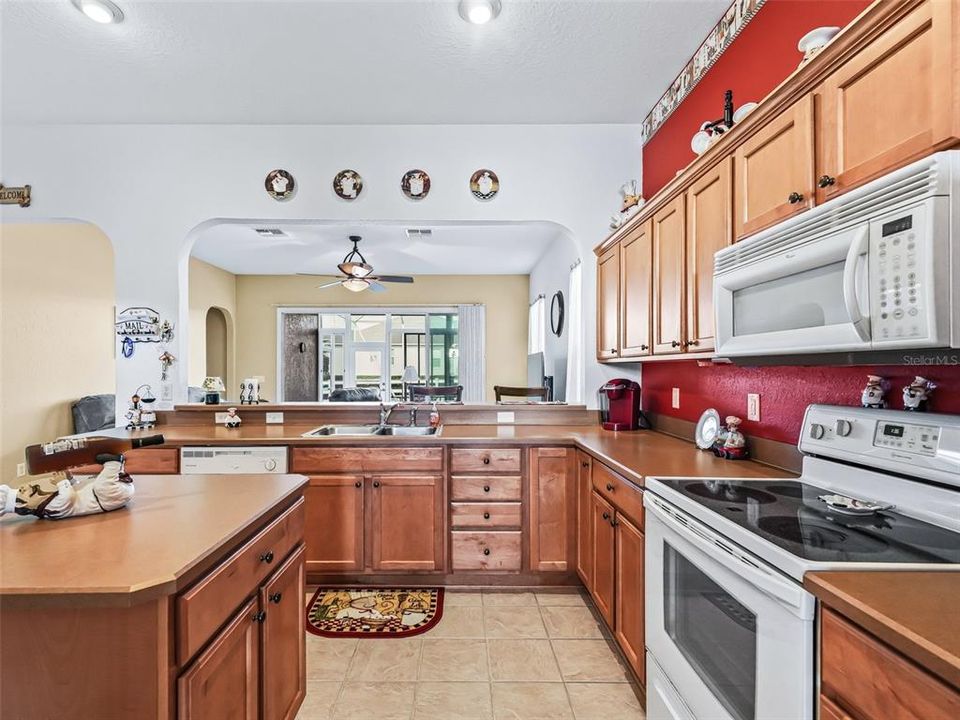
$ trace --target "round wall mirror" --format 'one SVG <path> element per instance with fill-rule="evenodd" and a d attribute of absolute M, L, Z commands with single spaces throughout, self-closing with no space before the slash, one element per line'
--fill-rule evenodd
<path fill-rule="evenodd" d="M 564 297 L 562 291 L 558 290 L 552 297 L 550 311 L 550 317 L 551 331 L 558 337 L 562 334 L 565 314 L 564 305 Z"/>

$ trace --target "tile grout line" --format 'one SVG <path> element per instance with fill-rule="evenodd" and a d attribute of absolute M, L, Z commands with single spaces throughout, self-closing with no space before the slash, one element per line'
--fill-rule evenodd
<path fill-rule="evenodd" d="M 565 695 L 567 700 L 571 718 L 576 719 L 575 711 L 573 707 L 566 681 L 553 643 L 553 638 L 549 638 L 548 641 L 553 656 L 560 676 L 560 680 L 563 686 Z M 544 624 L 545 629 L 546 631 L 546 623 L 543 619 L 542 607 L 541 610 L 541 620 Z M 549 637 L 549 631 L 546 632 Z"/>

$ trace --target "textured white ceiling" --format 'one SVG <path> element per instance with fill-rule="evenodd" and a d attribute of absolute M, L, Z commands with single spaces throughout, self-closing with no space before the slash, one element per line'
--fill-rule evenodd
<path fill-rule="evenodd" d="M 559 226 L 549 222 L 432 224 L 408 223 L 276 222 L 229 222 L 215 224 L 201 231 L 192 251 L 194 257 L 237 274 L 294 274 L 300 272 L 336 275 L 337 265 L 351 249 L 350 235 L 361 235 L 360 251 L 379 274 L 528 274 L 556 240 L 562 242 L 565 238 Z M 431 228 L 432 236 L 414 239 L 406 237 L 405 228 Z M 286 237 L 261 237 L 253 228 L 280 228 Z"/>
<path fill-rule="evenodd" d="M 337 1 L 235 0 L 117 0 L 127 18 L 120 25 L 100 26 L 86 19 L 66 0 L 1 0 L 0 5 L 0 96 L 4 123 L 448 124 L 575 123 L 639 123 L 729 4 L 729 0 L 504 0 L 501 16 L 485 26 L 470 26 L 458 16 L 456 0 Z"/>

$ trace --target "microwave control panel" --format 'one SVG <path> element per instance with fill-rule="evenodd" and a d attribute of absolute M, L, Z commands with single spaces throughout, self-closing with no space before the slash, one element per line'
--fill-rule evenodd
<path fill-rule="evenodd" d="M 929 288 L 925 286 L 926 269 L 929 259 L 926 255 L 924 212 L 923 207 L 914 207 L 871 224 L 870 253 L 869 257 L 872 334 L 875 343 L 896 343 L 900 341 L 922 340 L 930 336 L 928 319 L 929 305 L 927 298 Z"/>

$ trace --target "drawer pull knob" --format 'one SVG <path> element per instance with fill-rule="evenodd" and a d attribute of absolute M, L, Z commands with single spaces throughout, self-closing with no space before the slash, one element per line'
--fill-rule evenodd
<path fill-rule="evenodd" d="M 817 183 L 819 188 L 825 188 L 831 186 L 835 184 L 836 180 L 835 178 L 825 174 L 819 178 Z"/>
<path fill-rule="evenodd" d="M 263 562 L 269 564 L 274 560 L 274 554 L 272 551 L 268 551 L 260 555 L 259 559 Z"/>
<path fill-rule="evenodd" d="M 682 344 L 678 341 L 674 340 L 672 341 L 671 342 L 671 347 L 680 347 L 681 345 Z"/>
<path fill-rule="evenodd" d="M 485 556 L 489 556 L 491 551 L 490 550 L 489 548 L 484 548 L 483 553 Z"/>
<path fill-rule="evenodd" d="M 379 488 L 381 485 L 382 484 L 378 481 L 374 481 L 373 483 L 373 487 L 375 488 Z"/>
<path fill-rule="evenodd" d="M 356 481 L 355 483 L 355 487 L 357 488 L 361 488 L 362 486 L 362 481 Z"/>
<path fill-rule="evenodd" d="M 251 618 L 253 622 L 257 622 L 262 623 L 266 620 L 266 611 L 261 610 L 254 614 Z"/>
<path fill-rule="evenodd" d="M 645 351 L 649 349 L 649 346 L 646 344 L 641 344 L 640 346 L 640 350 L 643 351 Z"/>
<path fill-rule="evenodd" d="M 485 457 L 482 458 L 482 463 L 485 465 L 489 465 L 490 463 L 490 458 L 485 456 Z"/>
<path fill-rule="evenodd" d="M 590 464 L 589 462 L 585 461 L 583 462 L 582 463 L 582 467 L 587 468 L 589 468 Z"/>
<path fill-rule="evenodd" d="M 483 514 L 483 518 L 486 519 L 490 519 L 490 513 L 488 512 L 484 512 Z"/>
<path fill-rule="evenodd" d="M 613 492 L 615 489 L 614 485 L 610 483 L 606 483 L 606 490 L 609 492 Z"/>
<path fill-rule="evenodd" d="M 792 192 L 788 197 L 788 202 L 791 204 L 796 204 L 800 203 L 803 199 L 803 195 L 798 192 Z"/>
<path fill-rule="evenodd" d="M 492 488 L 488 485 L 484 485 L 486 486 L 483 486 L 483 491 L 487 493 L 489 493 L 491 489 Z"/>
<path fill-rule="evenodd" d="M 279 604 L 282 598 L 282 593 L 278 592 L 271 594 L 269 598 L 270 602 L 275 604 Z"/>
<path fill-rule="evenodd" d="M 605 512 L 602 513 L 602 518 L 605 520 L 609 521 L 610 517 L 609 513 Z"/>

